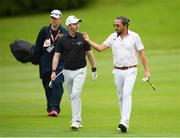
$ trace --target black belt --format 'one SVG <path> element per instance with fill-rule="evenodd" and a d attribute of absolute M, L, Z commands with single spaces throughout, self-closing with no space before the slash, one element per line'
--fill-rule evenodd
<path fill-rule="evenodd" d="M 63 69 L 68 70 L 75 71 L 83 68 L 86 67 L 85 65 L 84 67 L 80 67 L 72 68 L 65 68 Z"/>
<path fill-rule="evenodd" d="M 120 67 L 114 66 L 114 69 L 124 70 L 128 70 L 126 69 L 137 67 L 137 65 L 131 65 L 133 66 L 128 66 Z"/>

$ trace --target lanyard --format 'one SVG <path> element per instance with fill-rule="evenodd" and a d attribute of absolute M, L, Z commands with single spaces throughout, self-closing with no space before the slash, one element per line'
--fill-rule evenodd
<path fill-rule="evenodd" d="M 53 44 L 54 45 L 59 36 L 60 32 L 60 30 L 59 28 L 57 35 L 56 33 L 55 39 L 53 36 L 51 31 L 50 29 L 50 34 Z"/>

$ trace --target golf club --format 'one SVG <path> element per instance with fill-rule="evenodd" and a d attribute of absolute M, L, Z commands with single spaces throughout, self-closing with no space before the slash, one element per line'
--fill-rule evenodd
<path fill-rule="evenodd" d="M 152 88 L 155 92 L 156 90 L 155 86 L 151 83 L 148 77 L 146 77 L 142 78 L 143 83 L 144 82 L 147 82 Z"/>
<path fill-rule="evenodd" d="M 52 88 L 53 86 L 53 81 L 52 79 L 49 83 L 49 88 Z M 63 73 L 63 69 L 61 72 L 56 75 L 56 78 Z"/>

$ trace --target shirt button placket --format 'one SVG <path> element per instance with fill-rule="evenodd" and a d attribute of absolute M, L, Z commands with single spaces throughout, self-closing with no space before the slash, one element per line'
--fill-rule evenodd
<path fill-rule="evenodd" d="M 75 46 L 74 37 L 72 40 L 72 45 Z"/>

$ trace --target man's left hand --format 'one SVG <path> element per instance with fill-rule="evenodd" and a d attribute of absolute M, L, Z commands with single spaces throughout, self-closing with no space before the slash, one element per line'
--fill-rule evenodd
<path fill-rule="evenodd" d="M 92 72 L 92 80 L 95 81 L 96 80 L 98 76 L 97 77 L 97 72 L 95 71 L 96 72 Z"/>
<path fill-rule="evenodd" d="M 92 68 L 92 79 L 94 82 L 97 78 L 97 71 L 96 67 L 94 68 Z"/>

